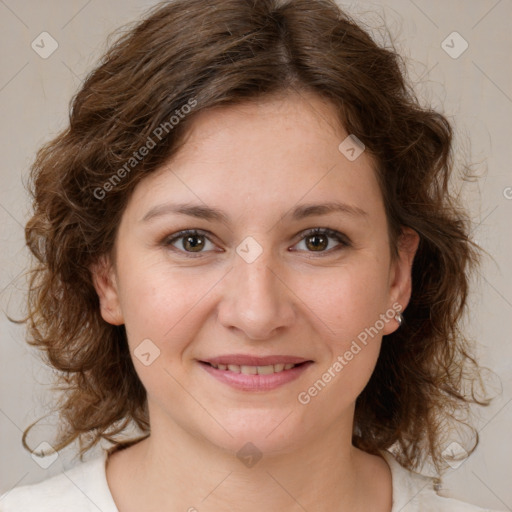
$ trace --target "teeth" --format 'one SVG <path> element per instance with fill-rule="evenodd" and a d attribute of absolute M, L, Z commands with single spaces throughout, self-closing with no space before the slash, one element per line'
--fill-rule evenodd
<path fill-rule="evenodd" d="M 274 366 L 272 365 L 268 365 L 266 366 L 258 366 L 257 369 L 258 374 L 261 375 L 271 374 L 274 373 Z"/>
<path fill-rule="evenodd" d="M 226 365 L 220 364 L 216 365 L 212 363 L 209 364 L 215 368 L 221 370 L 228 370 L 235 373 L 240 373 L 248 375 L 265 375 L 282 372 L 283 371 L 288 370 L 296 366 L 295 364 L 280 364 L 260 366 L 238 365 L 232 365 L 234 364 Z"/>

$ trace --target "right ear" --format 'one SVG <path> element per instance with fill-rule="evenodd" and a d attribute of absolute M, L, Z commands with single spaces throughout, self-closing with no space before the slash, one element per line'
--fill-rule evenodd
<path fill-rule="evenodd" d="M 102 317 L 105 321 L 113 325 L 123 325 L 124 321 L 121 308 L 118 287 L 114 267 L 109 256 L 102 255 L 99 260 L 90 266 L 94 286 L 99 298 L 100 304 L 100 309 Z"/>

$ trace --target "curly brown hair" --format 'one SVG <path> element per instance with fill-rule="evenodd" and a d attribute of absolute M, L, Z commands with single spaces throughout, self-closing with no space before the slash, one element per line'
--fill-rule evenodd
<path fill-rule="evenodd" d="M 469 237 L 469 218 L 450 192 L 449 181 L 454 165 L 451 125 L 442 114 L 421 105 L 406 78 L 405 66 L 392 45 L 379 44 L 332 0 L 178 0 L 158 4 L 137 24 L 124 28 L 96 68 L 91 72 L 72 101 L 68 128 L 40 149 L 30 172 L 34 213 L 26 227 L 26 243 L 37 260 L 31 271 L 27 319 L 30 343 L 42 349 L 50 366 L 58 371 L 58 384 L 63 392 L 58 408 L 62 422 L 56 447 L 57 451 L 79 439 L 81 456 L 103 438 L 115 444 L 130 424 L 147 436 L 150 430 L 146 392 L 131 362 L 124 326 L 112 326 L 102 319 L 90 267 L 111 252 L 122 213 L 135 186 L 177 152 L 197 114 L 209 108 L 259 100 L 271 94 L 311 91 L 330 101 L 344 129 L 363 141 L 374 162 L 385 203 L 393 253 L 404 225 L 418 232 L 420 240 L 412 271 L 412 296 L 400 329 L 384 338 L 375 371 L 356 403 L 353 444 L 370 453 L 396 446 L 398 459 L 406 467 L 415 468 L 427 453 L 439 468 L 445 418 L 454 418 L 472 402 L 485 403 L 475 396 L 473 384 L 480 378 L 469 342 L 459 328 L 466 306 L 470 278 L 480 255 Z"/>

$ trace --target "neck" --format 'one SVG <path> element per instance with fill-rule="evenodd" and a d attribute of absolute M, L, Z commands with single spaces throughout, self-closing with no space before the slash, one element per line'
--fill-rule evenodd
<path fill-rule="evenodd" d="M 374 505 L 383 502 L 383 511 L 391 509 L 390 478 L 382 478 L 384 470 L 389 475 L 389 469 L 382 459 L 366 454 L 351 445 L 351 424 L 342 429 L 338 425 L 300 446 L 288 447 L 285 452 L 265 452 L 259 460 L 257 448 L 247 447 L 238 457 L 234 451 L 220 448 L 206 440 L 191 434 L 174 423 L 156 421 L 151 424 L 166 427 L 153 429 L 148 438 L 125 450 L 127 457 L 120 470 L 124 474 L 122 480 L 126 488 L 122 489 L 114 482 L 113 496 L 121 512 L 144 509 L 149 512 L 165 509 L 195 512 L 229 510 L 243 504 L 244 512 L 254 512 L 264 510 L 337 512 L 367 510 L 382 510 Z"/>

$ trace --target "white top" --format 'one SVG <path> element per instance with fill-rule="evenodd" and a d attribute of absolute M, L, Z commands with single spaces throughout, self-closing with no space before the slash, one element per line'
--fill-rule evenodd
<path fill-rule="evenodd" d="M 15 488 L 0 496 L 0 512 L 119 512 L 115 504 L 106 479 L 106 471 L 107 449 L 102 455 L 83 463 L 39 483 Z M 402 467 L 390 453 L 381 452 L 391 469 L 393 499 L 392 512 L 492 512 L 488 509 L 484 509 L 454 499 L 442 497 L 435 492 L 433 479 L 410 471 Z"/>

